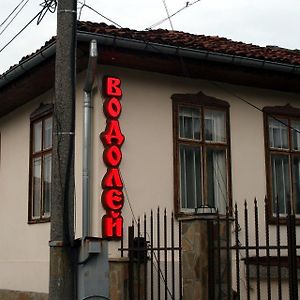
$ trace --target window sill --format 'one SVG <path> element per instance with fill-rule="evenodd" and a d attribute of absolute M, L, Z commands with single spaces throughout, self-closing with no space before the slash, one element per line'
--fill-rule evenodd
<path fill-rule="evenodd" d="M 35 224 L 42 223 L 46 223 L 50 222 L 50 216 L 49 218 L 45 218 L 39 219 L 28 220 L 28 224 Z"/>
<path fill-rule="evenodd" d="M 176 217 L 178 221 L 182 221 L 199 220 L 216 220 L 219 218 L 219 220 L 226 220 L 226 215 L 219 215 L 219 217 L 218 216 L 216 212 L 214 213 L 185 213 L 181 212 L 176 214 Z M 230 214 L 229 216 L 229 221 L 233 221 L 234 220 L 232 216 Z"/>
<path fill-rule="evenodd" d="M 268 275 L 268 267 L 270 272 L 270 279 L 278 279 L 278 269 L 280 265 L 281 279 L 289 279 L 288 257 L 284 256 L 280 257 L 280 263 L 277 256 L 272 256 L 268 257 L 264 256 L 262 257 L 258 257 L 258 259 L 255 257 L 249 257 L 248 259 L 244 258 L 243 260 L 245 264 L 249 269 L 249 275 L 250 279 L 257 279 L 257 267 L 259 267 L 259 271 L 260 279 L 267 279 Z M 298 278 L 300 278 L 300 258 L 298 255 L 297 260 L 297 270 Z"/>
<path fill-rule="evenodd" d="M 274 225 L 276 226 L 277 224 L 281 225 L 285 225 L 286 227 L 287 223 L 287 216 L 279 216 L 279 219 L 276 218 L 278 217 L 271 215 L 273 216 L 269 217 L 269 225 Z M 298 214 L 295 219 L 295 225 L 300 225 L 300 219 Z"/>

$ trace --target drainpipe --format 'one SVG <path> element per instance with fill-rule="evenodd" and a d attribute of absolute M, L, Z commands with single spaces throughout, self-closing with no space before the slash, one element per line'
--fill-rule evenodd
<path fill-rule="evenodd" d="M 84 90 L 84 104 L 83 127 L 83 175 L 82 179 L 83 187 L 83 191 L 82 198 L 83 196 L 82 229 L 82 234 L 83 240 L 90 235 L 90 168 L 91 146 L 91 121 L 92 99 L 92 89 L 96 71 L 98 51 L 97 50 L 97 42 L 93 39 L 90 43 L 89 59 L 86 77 L 83 92 Z"/>

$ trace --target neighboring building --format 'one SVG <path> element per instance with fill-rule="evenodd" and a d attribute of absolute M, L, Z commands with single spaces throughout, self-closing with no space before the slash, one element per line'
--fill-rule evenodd
<path fill-rule="evenodd" d="M 75 189 L 76 197 L 76 237 L 81 237 L 83 83 L 87 66 L 90 39 L 97 39 L 99 51 L 98 65 L 93 96 L 92 135 L 91 236 L 102 237 L 102 218 L 106 213 L 101 203 L 101 183 L 107 168 L 102 158 L 104 147 L 98 135 L 105 131 L 106 117 L 103 112 L 104 97 L 101 91 L 103 77 L 112 76 L 120 79 L 123 95 L 121 100 L 122 112 L 118 118 L 125 140 L 122 146 L 122 161 L 119 168 L 122 175 L 124 198 L 122 212 L 125 235 L 133 217 L 142 216 L 159 207 L 175 214 L 175 231 L 178 231 L 178 220 L 204 219 L 218 212 L 224 216 L 227 206 L 232 208 L 235 202 L 242 211 L 245 199 L 251 203 L 256 196 L 260 209 L 264 206 L 265 195 L 269 202 L 269 219 L 275 218 L 276 210 L 275 199 L 278 198 L 280 217 L 286 216 L 289 199 L 296 214 L 300 215 L 300 52 L 271 46 L 260 47 L 217 37 L 211 37 L 166 30 L 137 31 L 81 21 L 78 25 L 76 109 Z M 54 94 L 55 38 L 34 53 L 24 58 L 0 77 L 0 186 L 1 196 L 0 225 L 0 290 L 32 291 L 44 293 L 48 292 L 51 183 L 52 126 Z M 110 258 L 119 258 L 119 242 L 110 241 L 109 246 Z M 276 226 L 270 226 L 270 240 L 276 241 Z M 260 239 L 265 239 L 265 226 L 260 228 Z M 249 240 L 255 240 L 255 230 L 250 229 Z M 244 241 L 245 231 L 241 225 L 240 239 Z M 286 231 L 285 225 L 281 227 L 282 234 Z M 253 214 L 249 212 L 249 218 L 253 221 Z M 260 212 L 261 221 L 265 216 Z M 284 294 L 287 287 L 283 286 Z"/>

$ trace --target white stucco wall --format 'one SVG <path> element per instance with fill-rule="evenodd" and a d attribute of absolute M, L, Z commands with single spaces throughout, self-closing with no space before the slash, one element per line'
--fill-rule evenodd
<path fill-rule="evenodd" d="M 151 209 L 155 210 L 159 205 L 161 209 L 167 208 L 170 213 L 173 209 L 173 151 L 172 128 L 172 104 L 170 96 L 175 93 L 196 93 L 200 91 L 206 94 L 229 102 L 230 106 L 231 151 L 232 183 L 232 199 L 233 203 L 237 202 L 240 210 L 244 207 L 244 200 L 248 200 L 250 208 L 249 213 L 250 220 L 253 220 L 253 201 L 256 196 L 259 205 L 262 209 L 266 192 L 265 162 L 263 113 L 243 102 L 239 97 L 247 100 L 261 109 L 266 106 L 283 105 L 290 104 L 295 107 L 299 107 L 299 96 L 295 94 L 223 84 L 219 82 L 217 86 L 211 82 L 201 80 L 185 79 L 164 75 L 119 69 L 100 67 L 98 76 L 112 74 L 122 79 L 123 96 L 122 100 L 123 110 L 120 119 L 120 124 L 126 139 L 122 147 L 123 159 L 120 167 L 133 209 L 136 217 L 142 216 L 144 212 L 149 213 Z M 95 149 L 94 164 L 98 171 L 95 183 L 95 198 L 99 192 L 101 181 L 106 170 L 101 158 L 103 148 L 102 144 L 99 139 Z M 95 107 L 98 112 L 95 116 L 97 126 L 95 135 L 105 129 L 105 118 L 101 111 L 101 98 L 99 91 L 95 96 Z M 132 216 L 126 200 L 123 210 L 124 220 L 131 220 Z M 102 223 L 92 222 L 99 232 Z M 101 202 L 98 203 L 99 221 L 101 218 Z M 263 218 L 263 208 L 261 211 L 260 217 Z M 261 232 L 265 229 L 260 227 Z M 281 228 L 284 233 L 285 228 Z"/>
<path fill-rule="evenodd" d="M 0 249 L 0 289 L 30 290 L 42 292 L 48 290 L 48 272 L 49 268 L 48 257 L 48 246 L 50 227 L 48 223 L 33 225 L 28 225 L 28 191 L 29 169 L 29 157 L 30 115 L 39 105 L 40 101 L 47 103 L 51 102 L 53 93 L 49 92 L 18 109 L 0 120 L 1 142 L 0 190 L 1 191 L 0 200 L 1 205 L 0 214 L 0 238 L 1 242 Z"/>
<path fill-rule="evenodd" d="M 105 119 L 102 109 L 103 101 L 99 89 L 103 75 L 112 75 L 121 78 L 123 94 L 122 102 L 123 110 L 119 119 L 122 131 L 125 136 L 125 141 L 122 147 L 123 157 L 120 167 L 131 204 L 136 218 L 160 206 L 161 209 L 167 208 L 170 213 L 173 209 L 173 161 L 172 104 L 170 97 L 175 93 L 196 93 L 200 91 L 208 95 L 230 102 L 231 153 L 232 173 L 232 188 L 233 202 L 237 202 L 241 209 L 245 199 L 252 201 L 256 195 L 261 207 L 266 193 L 265 160 L 263 128 L 263 114 L 238 99 L 235 95 L 244 98 L 259 107 L 290 104 L 299 108 L 299 95 L 252 88 L 221 84 L 215 85 L 211 82 L 105 66 L 99 66 L 97 70 L 97 78 L 95 83 L 93 117 L 92 192 L 91 214 L 92 218 L 92 235 L 101 237 L 101 219 L 105 212 L 100 201 L 101 193 L 101 181 L 106 171 L 102 158 L 103 146 L 98 136 L 105 128 Z M 0 288 L 46 292 L 48 288 L 49 233 L 51 224 L 27 224 L 29 153 L 30 113 L 36 109 L 40 102 L 51 102 L 53 98 L 53 91 L 49 91 L 33 101 L 16 110 L 0 120 L 1 144 L 0 189 L 1 193 L 0 200 L 1 205 L 0 216 L 1 229 L 0 234 Z M 78 75 L 76 122 L 76 236 L 81 237 L 81 204 L 82 108 L 82 87 L 85 73 Z M 131 223 L 132 215 L 126 198 L 122 212 L 125 222 L 125 228 Z M 117 249 L 118 243 L 110 242 L 110 256 L 118 256 Z M 220 86 L 227 86 L 225 90 Z"/>

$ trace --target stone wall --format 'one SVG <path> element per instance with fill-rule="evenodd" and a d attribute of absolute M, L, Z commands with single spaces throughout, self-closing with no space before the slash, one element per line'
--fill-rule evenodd
<path fill-rule="evenodd" d="M 110 285 L 110 299 L 113 300 L 127 300 L 128 298 L 128 258 L 119 258 L 117 259 L 110 259 L 109 265 L 110 269 L 109 277 Z"/>
<path fill-rule="evenodd" d="M 0 290 L 0 300 L 48 300 L 48 294 L 43 293 L 29 292 L 24 292 L 8 290 Z"/>
<path fill-rule="evenodd" d="M 192 299 L 202 300 L 225 299 L 231 299 L 231 295 L 228 295 L 228 285 L 231 287 L 231 257 L 228 263 L 227 251 L 223 249 L 219 253 L 217 247 L 219 243 L 221 247 L 226 248 L 227 238 L 226 221 L 219 222 L 219 231 L 213 215 L 209 217 L 197 216 L 189 217 L 181 219 L 182 223 L 182 263 L 183 299 L 191 300 Z M 221 289 L 221 299 L 217 294 Z M 229 240 L 232 238 L 229 235 Z M 217 236 L 219 232 L 220 237 Z M 217 279 L 220 277 L 221 281 Z"/>
<path fill-rule="evenodd" d="M 138 264 L 136 261 L 132 263 L 133 268 L 133 272 L 134 276 L 132 290 L 133 288 L 133 299 L 129 299 L 130 295 L 129 288 L 130 290 L 129 281 L 129 258 L 119 258 L 117 259 L 110 259 L 109 265 L 110 267 L 110 272 L 109 276 L 110 282 L 110 300 L 139 300 L 145 298 L 144 294 L 145 288 L 144 284 L 145 269 L 145 265 L 142 263 Z"/>
<path fill-rule="evenodd" d="M 188 300 L 193 299 L 204 300 L 208 299 L 208 251 L 207 226 L 206 222 L 202 222 L 199 220 L 182 220 L 182 265 L 183 287 L 183 298 Z"/>

